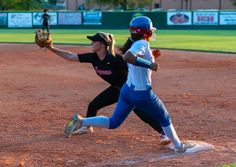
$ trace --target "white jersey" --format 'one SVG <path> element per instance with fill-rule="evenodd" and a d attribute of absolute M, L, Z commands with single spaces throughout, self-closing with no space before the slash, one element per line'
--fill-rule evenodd
<path fill-rule="evenodd" d="M 126 83 L 130 86 L 131 84 L 134 85 L 136 90 L 145 90 L 149 87 L 151 86 L 151 78 L 152 70 L 151 70 L 147 68 L 137 66 L 128 63 L 128 77 Z M 139 40 L 134 42 L 129 50 L 134 56 L 138 56 L 150 61 L 154 62 L 154 58 L 149 44 L 146 40 Z"/>

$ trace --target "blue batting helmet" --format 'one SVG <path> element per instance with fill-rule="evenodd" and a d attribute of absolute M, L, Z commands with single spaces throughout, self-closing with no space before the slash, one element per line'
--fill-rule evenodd
<path fill-rule="evenodd" d="M 130 23 L 130 27 L 129 27 L 131 35 L 132 34 L 138 34 L 143 36 L 148 39 L 148 38 L 152 37 L 154 30 L 156 30 L 155 26 L 154 28 L 151 20 L 151 19 L 145 16 L 139 16 L 137 17 L 132 19 Z"/>

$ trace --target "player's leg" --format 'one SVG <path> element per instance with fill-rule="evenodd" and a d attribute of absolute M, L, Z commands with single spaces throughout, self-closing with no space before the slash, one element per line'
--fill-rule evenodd
<path fill-rule="evenodd" d="M 173 125 L 172 125 L 170 116 L 167 110 L 162 102 L 151 89 L 150 90 L 144 91 L 135 91 L 134 95 L 136 98 L 134 99 L 136 103 L 136 107 L 146 112 L 149 116 L 150 117 L 154 118 L 159 122 L 162 127 L 165 134 L 172 142 L 175 146 L 177 148 L 181 148 L 182 146 L 182 144 L 175 130 Z"/>
<path fill-rule="evenodd" d="M 100 116 L 94 117 L 84 118 L 82 121 L 82 125 L 85 126 L 89 126 L 102 127 L 112 129 L 114 129 L 120 126 L 122 123 L 127 117 L 134 107 L 133 105 L 129 103 L 127 97 L 128 99 L 127 94 L 129 94 L 129 90 L 128 86 L 123 86 L 121 90 L 119 98 L 117 104 L 113 113 L 111 117 L 109 118 L 104 116 Z"/>
<path fill-rule="evenodd" d="M 150 117 L 147 113 L 139 109 L 135 108 L 133 109 L 135 110 L 133 110 L 136 115 L 143 121 L 148 124 L 159 133 L 161 134 L 165 134 L 164 133 L 161 126 L 160 126 L 159 122 L 158 122 L 154 119 Z"/>
<path fill-rule="evenodd" d="M 47 31 L 49 34 L 49 23 L 47 23 L 46 26 Z"/>
<path fill-rule="evenodd" d="M 188 149 L 193 147 L 196 145 L 193 143 L 185 143 L 181 142 L 179 138 L 171 121 L 170 115 L 169 114 L 166 108 L 163 103 L 152 90 L 150 90 L 149 95 L 150 101 L 147 104 L 142 104 L 142 102 L 137 102 L 141 104 L 141 105 L 137 105 L 137 109 L 139 106 L 142 110 L 142 106 L 144 105 L 145 107 L 144 109 L 151 114 L 153 118 L 156 118 L 158 122 L 160 122 L 161 125 L 166 135 L 171 141 L 174 144 L 176 153 L 177 152 L 184 152 Z"/>
<path fill-rule="evenodd" d="M 93 117 L 97 115 L 98 110 L 102 108 L 110 105 L 116 103 L 119 97 L 119 92 L 121 91 L 117 88 L 112 87 L 114 86 L 110 86 L 98 95 L 89 103 L 87 111 L 86 117 Z M 78 129 L 76 129 L 73 133 L 73 134 L 78 135 L 84 134 L 93 133 L 93 129 L 90 125 L 90 127 L 85 126 Z"/>
<path fill-rule="evenodd" d="M 130 93 L 131 95 L 131 90 L 128 86 L 127 84 L 124 84 L 120 92 L 119 98 L 115 109 L 111 117 L 110 118 L 110 124 L 109 129 L 114 129 L 118 127 L 123 123 L 130 113 L 134 108 L 135 107 L 132 103 L 130 97 L 131 99 Z"/>
<path fill-rule="evenodd" d="M 170 143 L 171 143 L 170 139 L 166 136 L 161 126 L 160 127 L 160 123 L 154 118 L 149 116 L 145 111 L 135 108 L 134 110 L 133 110 L 136 115 L 143 121 L 148 124 L 155 130 L 159 133 L 160 133 L 160 144 L 162 145 L 166 145 Z"/>
<path fill-rule="evenodd" d="M 129 95 L 129 87 L 126 85 L 122 87 L 121 92 L 119 97 L 118 102 L 111 118 L 109 118 L 105 116 L 100 116 L 85 118 L 83 118 L 78 115 L 74 115 L 72 119 L 68 123 L 64 132 L 66 137 L 70 137 L 72 134 L 74 130 L 74 129 L 79 128 L 86 126 L 90 126 L 104 128 L 114 129 L 120 126 L 122 123 L 127 117 L 134 107 L 134 105 L 129 103 L 130 100 L 128 95 L 127 94 Z"/>
<path fill-rule="evenodd" d="M 42 28 L 43 32 L 44 31 L 46 27 L 45 23 L 43 21 Z"/>
<path fill-rule="evenodd" d="M 89 103 L 87 111 L 86 117 L 93 117 L 97 115 L 98 110 L 104 107 L 108 106 L 117 102 L 119 97 L 120 90 L 111 86 L 110 86 L 98 95 Z"/>
<path fill-rule="evenodd" d="M 48 34 L 49 32 L 49 26 L 46 27 Z"/>

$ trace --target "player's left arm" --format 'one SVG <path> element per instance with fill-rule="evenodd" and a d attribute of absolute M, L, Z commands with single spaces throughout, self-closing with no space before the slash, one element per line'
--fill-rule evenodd
<path fill-rule="evenodd" d="M 138 66 L 146 68 L 149 68 L 154 71 L 157 71 L 158 67 L 159 69 L 159 64 L 156 63 L 145 59 L 138 55 L 138 56 L 133 55 L 132 52 L 128 51 L 124 54 L 123 58 L 125 62 L 126 61 L 128 63 Z"/>

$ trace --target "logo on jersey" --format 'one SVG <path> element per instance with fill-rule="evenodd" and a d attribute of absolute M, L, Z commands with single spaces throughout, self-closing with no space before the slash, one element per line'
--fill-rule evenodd
<path fill-rule="evenodd" d="M 96 65 L 95 70 L 98 75 L 111 75 L 112 73 L 112 71 L 110 70 L 99 70 L 97 66 Z"/>

